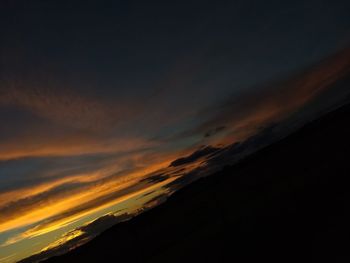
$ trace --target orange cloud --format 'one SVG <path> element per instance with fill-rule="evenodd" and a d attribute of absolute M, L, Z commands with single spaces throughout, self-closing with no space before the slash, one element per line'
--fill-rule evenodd
<path fill-rule="evenodd" d="M 0 160 L 8 160 L 26 157 L 37 157 L 60 156 L 71 156 L 88 154 L 109 153 L 118 153 L 132 151 L 152 146 L 155 146 L 156 141 L 150 141 L 143 138 L 135 137 L 100 138 L 90 136 L 86 134 L 82 133 L 50 134 L 46 134 L 42 135 L 41 132 L 38 134 L 27 134 L 19 138 L 16 137 L 0 143 Z"/>
<path fill-rule="evenodd" d="M 62 227 L 70 224 L 84 217 L 92 214 L 103 209 L 125 201 L 137 196 L 143 195 L 144 193 L 155 190 L 168 183 L 172 182 L 176 178 L 169 178 L 168 180 L 158 183 L 150 185 L 141 185 L 134 184 L 118 192 L 112 198 L 108 198 L 103 202 L 97 202 L 91 199 L 90 200 L 96 205 L 92 206 L 87 206 L 86 205 L 87 209 L 67 209 L 63 210 L 63 215 L 60 213 L 56 213 L 57 216 L 52 218 L 49 217 L 50 220 L 40 223 L 26 231 L 14 236 L 6 241 L 2 246 L 7 246 L 15 243 L 27 238 L 31 238 L 52 232 Z M 56 209 L 60 207 L 60 205 L 54 205 L 40 211 L 40 215 L 46 213 Z M 136 204 L 136 202 L 134 207 L 129 207 L 130 211 L 135 210 L 142 206 L 142 204 Z M 92 194 L 100 193 L 99 197 L 103 197 L 106 192 L 102 193 L 98 191 L 94 191 Z M 10 227 L 17 223 L 13 221 L 13 223 Z M 67 200 L 70 202 L 75 198 Z M 164 163 L 159 165 L 163 167 Z M 84 200 L 85 203 L 90 201 Z M 111 189 L 107 192 L 111 193 Z M 0 223 L 0 227 L 2 226 Z M 116 191 L 115 189 L 112 190 Z"/>
<path fill-rule="evenodd" d="M 120 194 L 124 195 L 132 191 L 140 179 L 155 171 L 167 166 L 173 156 L 171 155 L 158 158 L 156 162 L 150 163 L 145 163 L 133 171 L 117 172 L 118 165 L 112 165 L 101 170 L 90 174 L 84 174 L 74 175 L 48 183 L 44 183 L 40 186 L 35 187 L 32 193 L 29 188 L 0 194 L 3 197 L 12 198 L 7 202 L 2 202 L 0 209 L 1 216 L 0 221 L 0 232 L 7 231 L 20 227 L 26 226 L 48 220 L 51 222 L 61 220 L 90 210 L 116 199 Z M 27 197 L 22 195 L 27 193 Z M 20 197 L 20 199 L 13 199 Z"/>

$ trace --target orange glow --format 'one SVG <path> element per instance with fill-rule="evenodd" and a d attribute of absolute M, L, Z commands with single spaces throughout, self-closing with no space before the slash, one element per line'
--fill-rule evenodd
<path fill-rule="evenodd" d="M 60 196 L 60 199 L 56 200 L 51 200 L 49 204 L 42 206 L 35 206 L 30 210 L 19 213 L 16 211 L 10 214 L 3 214 L 0 220 L 0 232 L 6 231 L 20 227 L 26 226 L 68 211 L 73 210 L 81 204 L 87 203 L 96 199 L 121 190 L 136 184 L 140 179 L 151 172 L 157 171 L 167 165 L 171 159 L 166 159 L 168 160 L 148 166 L 137 171 L 116 179 L 116 177 L 108 181 L 101 183 L 96 182 L 96 184 L 77 193 L 67 192 L 65 196 Z M 82 175 L 75 179 L 78 181 L 93 181 L 98 178 L 106 176 L 107 175 L 97 173 L 84 176 Z M 74 180 L 74 178 L 68 178 L 54 182 L 52 185 L 48 184 L 37 188 L 36 190 L 37 194 L 41 191 L 46 190 L 55 185 L 61 184 L 70 180 Z M 30 193 L 28 189 L 23 191 L 12 193 L 7 193 L 8 197 L 12 194 L 12 197 L 17 196 L 17 197 L 24 193 Z M 92 209 L 84 214 L 87 214 L 94 210 Z"/>
<path fill-rule="evenodd" d="M 81 212 L 74 215 L 70 216 L 45 224 L 35 227 L 8 240 L 3 246 L 6 246 L 20 241 L 27 238 L 30 238 L 49 233 L 56 230 L 77 220 L 81 218 L 94 213 L 105 208 L 112 206 L 132 198 L 136 196 L 141 195 L 147 192 L 158 188 L 166 184 L 171 182 L 177 178 L 169 178 L 168 180 L 155 184 L 148 186 L 127 194 L 108 202 L 104 203 L 93 208 L 87 211 Z M 56 209 L 55 207 L 51 207 L 51 209 Z M 143 204 L 139 204 L 140 207 Z"/>

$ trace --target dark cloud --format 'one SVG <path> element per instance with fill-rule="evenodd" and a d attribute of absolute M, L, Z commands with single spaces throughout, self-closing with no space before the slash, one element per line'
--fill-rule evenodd
<path fill-rule="evenodd" d="M 141 195 L 143 196 L 138 197 L 137 200 L 143 199 L 143 198 L 155 193 L 157 191 L 153 190 L 155 191 L 146 192 L 148 193 Z"/>
<path fill-rule="evenodd" d="M 167 194 L 163 194 L 159 195 L 146 202 L 144 205 L 146 208 L 152 208 L 163 203 L 168 199 L 169 195 Z"/>
<path fill-rule="evenodd" d="M 117 223 L 130 219 L 131 215 L 126 213 L 119 215 L 115 215 L 109 214 L 101 217 L 88 224 L 83 226 L 76 229 L 82 231 L 87 235 L 91 237 L 91 236 L 95 236 L 110 227 L 116 224 Z"/>
<path fill-rule="evenodd" d="M 170 166 L 173 167 L 184 165 L 194 162 L 198 160 L 203 157 L 212 155 L 219 151 L 221 149 L 210 146 L 203 146 L 203 147 L 199 149 L 190 155 L 185 157 L 180 158 L 172 162 L 171 162 Z"/>
<path fill-rule="evenodd" d="M 145 182 L 150 184 L 154 183 L 158 183 L 162 182 L 166 180 L 170 177 L 168 174 L 155 174 L 157 175 L 153 175 L 145 178 L 139 181 L 141 182 Z"/>
<path fill-rule="evenodd" d="M 204 137 L 210 137 L 219 133 L 225 129 L 227 128 L 224 126 L 219 126 L 221 127 L 217 127 L 208 131 L 204 134 Z"/>

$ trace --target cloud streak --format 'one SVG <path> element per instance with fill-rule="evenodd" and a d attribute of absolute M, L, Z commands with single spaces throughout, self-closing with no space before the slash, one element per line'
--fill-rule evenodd
<path fill-rule="evenodd" d="M 251 135 L 261 127 L 267 126 L 271 123 L 278 122 L 299 110 L 305 105 L 309 103 L 328 89 L 332 89 L 333 85 L 349 74 L 350 70 L 350 49 L 346 49 L 308 69 L 301 73 L 296 74 L 286 80 L 274 82 L 264 87 L 243 93 L 235 95 L 217 107 L 206 111 L 201 114 L 205 116 L 212 115 L 208 120 L 204 122 L 195 129 L 184 133 L 182 136 L 188 136 L 201 133 L 206 137 L 211 137 L 207 134 L 230 134 L 227 141 L 239 141 Z M 209 114 L 216 111 L 216 114 Z"/>

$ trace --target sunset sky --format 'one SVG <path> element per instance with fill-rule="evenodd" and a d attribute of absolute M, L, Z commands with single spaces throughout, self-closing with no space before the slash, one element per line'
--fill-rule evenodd
<path fill-rule="evenodd" d="M 210 145 L 218 149 L 254 136 L 264 127 L 281 122 L 300 112 L 300 116 L 307 116 L 307 105 L 319 105 L 313 102 L 327 91 L 335 103 L 346 91 L 339 89 L 336 83 L 350 72 L 350 2 L 337 0 L 251 1 L 100 1 L 14 1 L 0 2 L 0 262 L 13 262 L 64 242 L 82 233 L 82 227 L 103 216 L 135 214 L 152 203 L 155 198 L 170 194 L 173 190 L 167 186 L 182 176 L 209 164 L 206 154 L 180 166 L 170 165 L 173 161 Z"/>

